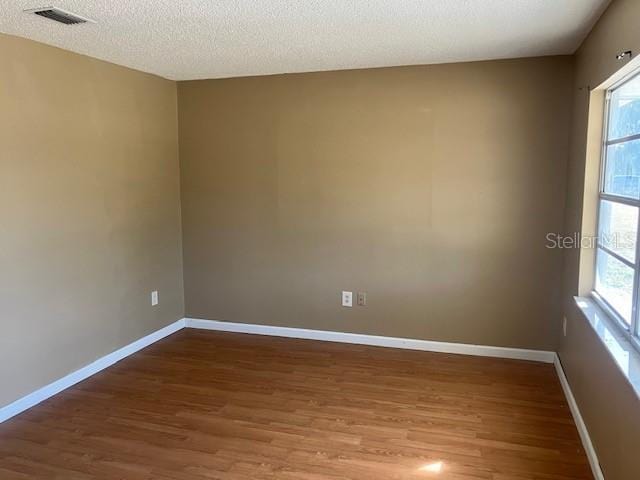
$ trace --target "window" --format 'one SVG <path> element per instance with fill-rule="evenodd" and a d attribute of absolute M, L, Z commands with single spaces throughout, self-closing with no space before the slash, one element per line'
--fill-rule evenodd
<path fill-rule="evenodd" d="M 640 333 L 640 255 L 639 251 L 640 167 L 640 73 L 607 91 L 607 97 L 598 212 L 598 238 L 596 258 L 594 297 L 610 311 L 628 334 L 637 340 Z"/>

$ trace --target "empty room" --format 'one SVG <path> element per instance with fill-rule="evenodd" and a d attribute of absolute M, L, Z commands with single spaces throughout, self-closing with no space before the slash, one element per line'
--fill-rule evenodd
<path fill-rule="evenodd" d="M 640 480 L 640 0 L 59 0 L 0 0 L 0 480 Z"/>

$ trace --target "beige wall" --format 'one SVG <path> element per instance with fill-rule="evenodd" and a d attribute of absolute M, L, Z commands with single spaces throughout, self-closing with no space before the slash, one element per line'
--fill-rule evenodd
<path fill-rule="evenodd" d="M 579 251 L 566 251 L 564 300 L 566 313 L 569 321 L 567 337 L 562 339 L 559 350 L 561 360 L 597 451 L 606 480 L 627 480 L 640 478 L 640 463 L 637 457 L 637 450 L 640 443 L 640 402 L 635 393 L 587 322 L 576 309 L 572 297 L 578 292 L 579 272 Z M 640 3 L 636 0 L 616 0 L 610 6 L 578 52 L 576 58 L 576 82 L 574 90 L 574 115 L 571 140 L 566 226 L 567 232 L 579 232 L 581 228 L 582 206 L 584 190 L 588 114 L 589 110 L 589 89 L 599 85 L 625 64 L 615 59 L 616 53 L 632 49 L 636 55 L 640 53 L 640 30 L 637 23 L 640 18 Z M 594 95 L 594 101 L 602 100 L 602 96 Z"/>
<path fill-rule="evenodd" d="M 178 85 L 186 312 L 191 317 L 513 347 L 554 349 L 560 317 L 561 252 L 545 249 L 545 233 L 562 231 L 571 100 L 572 62 L 569 56 L 504 61 L 184 82 Z M 367 291 L 367 307 L 340 307 L 340 290 Z"/>
<path fill-rule="evenodd" d="M 0 407 L 183 316 L 176 88 L 175 83 L 26 40 L 0 34 Z M 152 308 L 149 302 L 151 290 L 160 290 L 160 306 Z"/>

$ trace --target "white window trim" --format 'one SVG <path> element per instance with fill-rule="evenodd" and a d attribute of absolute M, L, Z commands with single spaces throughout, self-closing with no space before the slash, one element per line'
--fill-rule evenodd
<path fill-rule="evenodd" d="M 612 318 L 614 324 L 634 348 L 640 351 L 640 199 L 636 199 L 607 193 L 604 192 L 605 182 L 605 173 L 607 157 L 607 146 L 640 139 L 640 133 L 610 141 L 608 139 L 608 130 L 610 114 L 610 102 L 612 92 L 633 79 L 640 76 L 640 70 L 635 70 L 608 88 L 606 92 L 601 147 L 601 152 L 599 178 L 598 199 L 596 213 L 596 234 L 599 235 L 600 229 L 600 206 L 603 200 L 620 204 L 630 205 L 638 208 L 638 223 L 636 233 L 636 249 L 634 263 L 600 244 L 598 240 L 594 257 L 594 271 L 597 271 L 598 254 L 601 250 L 634 270 L 634 275 L 632 295 L 631 324 L 629 325 L 613 306 L 608 302 L 596 291 L 595 282 L 595 276 L 591 297 L 606 314 Z"/>
<path fill-rule="evenodd" d="M 619 327 L 616 321 L 612 318 L 611 313 L 603 308 L 599 302 L 595 301 L 593 297 L 574 297 L 576 305 L 592 328 L 622 373 L 632 386 L 639 399 L 640 399 L 640 351 L 637 344 L 633 344 Z"/>

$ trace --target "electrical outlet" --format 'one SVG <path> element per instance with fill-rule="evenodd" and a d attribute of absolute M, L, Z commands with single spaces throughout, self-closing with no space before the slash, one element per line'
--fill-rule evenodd
<path fill-rule="evenodd" d="M 353 293 L 350 291 L 342 291 L 342 306 L 347 307 L 352 307 Z"/>
<path fill-rule="evenodd" d="M 154 306 L 158 305 L 159 302 L 158 291 L 152 291 L 151 294 L 151 305 Z"/>
<path fill-rule="evenodd" d="M 357 295 L 357 305 L 361 306 L 365 306 L 366 304 L 366 293 L 364 292 L 358 292 Z"/>
<path fill-rule="evenodd" d="M 566 316 L 564 317 L 563 318 L 563 336 L 565 336 L 566 338 L 567 332 L 567 320 Z"/>

